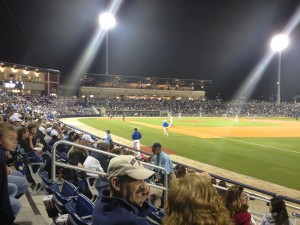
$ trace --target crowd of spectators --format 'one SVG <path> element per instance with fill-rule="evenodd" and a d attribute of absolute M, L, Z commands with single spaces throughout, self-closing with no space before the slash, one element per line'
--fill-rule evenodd
<path fill-rule="evenodd" d="M 237 115 L 242 116 L 259 116 L 268 117 L 273 116 L 296 117 L 300 112 L 300 104 L 292 102 L 284 102 L 279 105 L 273 102 L 251 100 L 246 102 L 244 101 L 227 101 L 223 102 L 219 101 L 178 100 L 150 100 L 138 99 L 134 100 L 106 99 L 92 101 L 96 107 L 104 107 L 108 111 L 123 111 L 133 110 L 139 111 L 152 110 L 167 111 L 174 115 L 178 115 L 180 113 L 186 116 L 222 116 L 225 114 L 229 116 L 233 116 Z"/>

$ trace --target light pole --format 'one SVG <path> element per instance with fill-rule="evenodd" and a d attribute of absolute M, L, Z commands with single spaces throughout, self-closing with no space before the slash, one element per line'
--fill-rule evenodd
<path fill-rule="evenodd" d="M 271 41 L 271 48 L 274 52 L 278 52 L 278 73 L 277 92 L 277 104 L 280 105 L 281 103 L 281 89 L 280 91 L 281 85 L 281 52 L 288 46 L 289 42 L 288 36 L 283 34 L 279 34 L 279 35 L 274 36 Z"/>
<path fill-rule="evenodd" d="M 107 12 L 105 13 L 100 14 L 99 19 L 100 26 L 104 28 L 106 31 L 106 75 L 108 75 L 108 31 L 109 29 L 114 27 L 116 23 L 115 17 L 110 13 Z"/>

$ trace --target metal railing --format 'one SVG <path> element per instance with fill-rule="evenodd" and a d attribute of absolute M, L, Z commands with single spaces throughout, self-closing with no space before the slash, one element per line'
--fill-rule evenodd
<path fill-rule="evenodd" d="M 75 143 L 67 141 L 58 141 L 53 145 L 52 154 L 52 166 L 51 170 L 52 174 L 52 180 L 55 180 L 56 172 L 56 166 L 83 171 L 91 173 L 93 173 L 106 177 L 108 177 L 108 173 L 98 171 L 80 167 L 56 161 L 56 152 L 57 146 L 62 144 L 72 146 L 90 151 L 96 152 L 109 156 L 116 157 L 119 155 L 104 151 L 94 148 L 85 146 Z M 160 186 L 151 184 L 149 182 L 149 186 L 164 190 L 166 193 L 164 196 L 165 200 L 167 198 L 168 190 L 168 175 L 166 169 L 152 164 L 143 162 L 140 163 L 148 167 L 154 168 L 163 172 L 164 178 L 164 186 Z"/>

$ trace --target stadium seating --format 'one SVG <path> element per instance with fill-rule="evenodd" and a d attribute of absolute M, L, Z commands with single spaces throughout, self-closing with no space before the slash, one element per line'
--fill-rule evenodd
<path fill-rule="evenodd" d="M 24 162 L 28 169 L 30 173 L 30 175 L 34 183 L 34 187 L 32 191 L 32 194 L 36 194 L 37 193 L 41 190 L 42 186 L 42 180 L 39 174 L 42 171 L 46 164 L 41 156 L 37 155 L 39 154 L 35 152 L 33 152 L 33 157 L 29 157 L 26 153 L 23 153 L 22 156 Z"/>
<path fill-rule="evenodd" d="M 74 202 L 68 202 L 65 206 L 69 214 L 68 217 L 68 225 L 88 225 L 92 224 L 91 219 L 92 214 L 94 206 L 94 203 L 85 196 L 86 195 L 79 194 L 75 205 Z"/>
<path fill-rule="evenodd" d="M 59 188 L 57 183 L 55 183 L 52 185 L 50 185 L 50 189 L 53 194 L 53 198 L 55 206 L 60 214 L 66 214 L 67 212 L 66 207 L 65 209 L 65 204 L 76 199 L 78 195 L 78 189 L 71 183 L 67 181 L 64 181 L 62 187 L 61 191 L 59 191 Z"/>
<path fill-rule="evenodd" d="M 48 174 L 47 172 L 43 171 L 42 170 L 39 174 L 40 178 L 41 176 L 42 182 L 42 186 L 46 194 L 52 194 L 52 192 L 50 188 L 50 186 L 55 184 L 55 181 L 49 179 Z"/>

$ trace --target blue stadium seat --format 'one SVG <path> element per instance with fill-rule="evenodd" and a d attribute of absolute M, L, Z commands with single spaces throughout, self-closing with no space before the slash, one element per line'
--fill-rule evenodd
<path fill-rule="evenodd" d="M 150 221 L 150 224 L 156 225 L 160 225 L 162 222 L 162 220 L 165 216 L 165 212 L 151 204 L 149 204 L 149 208 L 150 210 L 146 218 L 149 223 Z"/>
<path fill-rule="evenodd" d="M 59 191 L 59 188 L 57 183 L 54 184 L 50 186 L 50 188 L 53 194 L 54 203 L 58 211 L 62 214 L 66 214 L 67 212 L 65 208 L 65 204 L 76 199 L 78 195 L 78 189 L 71 183 L 67 181 L 64 181 L 62 187 L 61 191 Z"/>
<path fill-rule="evenodd" d="M 46 162 L 44 162 L 43 158 L 34 151 L 33 150 L 32 157 L 30 157 L 25 153 L 22 154 L 22 156 L 23 160 L 29 171 L 32 179 L 33 179 L 34 185 L 35 185 L 32 191 L 32 194 L 36 194 L 37 193 L 41 190 L 42 186 L 42 180 L 39 174 L 42 171 L 46 164 Z"/>
<path fill-rule="evenodd" d="M 39 175 L 42 180 L 42 186 L 46 194 L 52 194 L 52 190 L 51 192 L 50 186 L 55 184 L 55 181 L 49 179 L 48 174 L 46 171 L 41 171 L 39 174 Z"/>
<path fill-rule="evenodd" d="M 92 223 L 91 219 L 93 210 L 95 205 L 94 204 L 91 200 L 86 197 L 85 195 L 79 194 L 75 206 L 74 202 L 68 202 L 65 206 L 69 214 L 68 219 L 68 225 L 91 225 Z"/>

